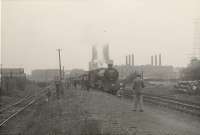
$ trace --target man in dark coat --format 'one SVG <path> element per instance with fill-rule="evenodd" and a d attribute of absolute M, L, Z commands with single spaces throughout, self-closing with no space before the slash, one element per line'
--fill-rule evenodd
<path fill-rule="evenodd" d="M 144 83 L 142 79 L 141 80 L 141 76 L 139 73 L 136 78 L 136 79 L 133 80 L 133 84 L 134 96 L 134 111 L 138 110 L 137 109 L 138 104 L 139 106 L 140 112 L 143 112 L 143 101 L 142 90 L 144 87 Z"/>

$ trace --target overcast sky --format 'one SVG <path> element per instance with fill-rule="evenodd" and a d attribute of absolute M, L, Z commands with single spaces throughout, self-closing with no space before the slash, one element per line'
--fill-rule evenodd
<path fill-rule="evenodd" d="M 194 42 L 194 19 L 198 17 L 200 12 L 198 5 L 200 5 L 199 0 L 2 0 L 2 12 L 1 17 L 2 29 L 1 38 L 2 36 L 1 58 L 4 67 L 24 67 L 26 72 L 30 72 L 32 69 L 43 68 L 58 68 L 58 55 L 56 51 L 57 48 L 62 48 L 62 62 L 66 69 L 79 68 L 87 69 L 89 60 L 91 59 L 91 46 L 95 44 L 100 45 L 108 43 L 110 46 L 110 55 L 116 64 L 125 64 L 125 55 L 131 53 L 135 53 L 135 64 L 141 65 L 150 63 L 150 56 L 161 53 L 163 57 L 163 64 L 167 65 L 182 66 L 186 66 L 189 61 L 190 54 L 192 50 Z"/>

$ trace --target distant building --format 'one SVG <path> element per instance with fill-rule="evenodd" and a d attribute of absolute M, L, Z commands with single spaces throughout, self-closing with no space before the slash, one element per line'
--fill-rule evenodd
<path fill-rule="evenodd" d="M 15 77 L 26 76 L 25 72 L 24 74 L 24 69 L 22 68 L 2 68 L 1 71 L 1 76 L 4 77 Z"/>
<path fill-rule="evenodd" d="M 2 68 L 1 71 L 1 83 L 3 90 L 7 91 L 6 92 L 10 91 L 14 89 L 24 90 L 26 85 L 26 74 L 24 73 L 24 69 L 22 68 Z"/>
<path fill-rule="evenodd" d="M 59 79 L 59 70 L 57 69 L 35 69 L 37 70 L 33 70 L 31 74 L 31 80 L 33 80 L 37 82 L 46 82 L 53 81 Z M 75 77 L 80 75 L 84 73 L 85 73 L 85 71 L 81 69 L 75 69 L 71 70 L 66 70 L 63 72 L 62 70 L 62 79 L 64 76 L 64 79 L 71 77 Z"/>
<path fill-rule="evenodd" d="M 115 68 L 119 71 L 119 75 L 120 79 L 124 79 L 125 78 L 132 73 L 136 71 L 137 72 L 142 73 L 143 71 L 144 79 L 148 79 L 163 80 L 177 79 L 179 77 L 178 70 L 174 68 L 172 67 L 174 66 L 156 66 L 148 65 L 134 66 L 126 65 L 122 65 L 120 66 L 115 66 Z"/>
<path fill-rule="evenodd" d="M 56 80 L 54 79 L 58 78 L 59 74 L 59 70 L 57 69 L 35 69 L 37 70 L 33 70 L 31 74 L 31 80 L 33 80 L 39 82 L 46 82 Z"/>

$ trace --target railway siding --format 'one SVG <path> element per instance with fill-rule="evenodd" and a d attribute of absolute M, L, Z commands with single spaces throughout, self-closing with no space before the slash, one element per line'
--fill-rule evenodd
<path fill-rule="evenodd" d="M 151 94 L 143 93 L 144 97 L 144 101 L 147 103 L 149 103 L 160 106 L 165 107 L 182 112 L 197 116 L 199 116 L 200 118 L 200 104 L 187 101 L 180 100 L 175 98 L 164 96 L 155 95 Z M 123 94 L 124 97 L 126 98 L 133 99 L 133 94 L 131 90 L 129 89 L 127 89 Z"/>
<path fill-rule="evenodd" d="M 38 99 L 46 93 L 47 88 L 43 90 L 40 92 L 36 94 L 38 95 L 28 95 L 25 97 L 21 99 L 15 103 L 9 105 L 5 107 L 0 110 L 0 128 L 7 124 L 7 122 L 11 120 L 12 118 L 16 116 L 21 112 L 30 106 Z"/>

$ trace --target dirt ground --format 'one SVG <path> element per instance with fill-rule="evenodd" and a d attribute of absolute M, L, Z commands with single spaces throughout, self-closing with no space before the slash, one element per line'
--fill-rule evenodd
<path fill-rule="evenodd" d="M 121 99 L 111 95 L 102 92 L 94 91 L 89 92 L 80 90 L 65 90 L 65 94 L 62 99 L 58 100 L 53 95 L 47 103 L 46 97 L 42 98 L 32 107 L 26 110 L 17 117 L 10 122 L 7 126 L 1 129 L 2 133 L 6 131 L 15 135 L 83 135 L 101 135 L 99 134 L 108 135 L 175 135 L 199 135 L 200 131 L 200 119 L 196 117 L 162 108 L 154 106 L 145 105 L 145 112 L 133 112 L 133 101 L 125 99 Z"/>
<path fill-rule="evenodd" d="M 156 135 L 199 135 L 200 131 L 200 119 L 196 117 L 192 117 L 187 115 L 188 114 L 182 114 L 179 112 L 174 112 L 170 110 L 163 108 L 159 108 L 155 106 L 151 106 L 147 105 L 145 107 L 145 111 L 143 112 L 136 112 L 132 111 L 133 109 L 133 101 L 125 99 L 120 99 L 104 93 L 98 92 L 91 92 L 90 95 L 92 97 L 89 105 L 90 107 L 90 112 L 94 112 L 93 113 L 97 118 L 102 120 L 102 119 L 108 122 L 110 121 L 114 121 L 114 123 L 118 123 L 118 127 L 122 133 L 123 134 L 129 132 L 129 134 L 138 134 L 145 135 L 149 134 Z M 97 106 L 95 106 L 91 104 L 95 104 Z"/>
<path fill-rule="evenodd" d="M 89 133 L 93 134 L 97 134 L 100 133 L 100 127 L 99 129 L 98 124 L 99 123 L 94 120 L 89 118 L 89 114 L 86 109 L 84 104 L 86 103 L 85 97 L 83 97 L 81 93 L 77 91 L 76 91 L 68 90 L 70 91 L 65 91 L 65 94 L 61 99 L 57 100 L 55 94 L 52 95 L 48 101 L 47 102 L 47 97 L 43 97 L 32 106 L 27 109 L 21 113 L 16 117 L 7 123 L 7 125 L 1 128 L 0 131 L 0 135 L 2 134 L 17 135 L 80 135 L 84 134 L 85 135 Z"/>

